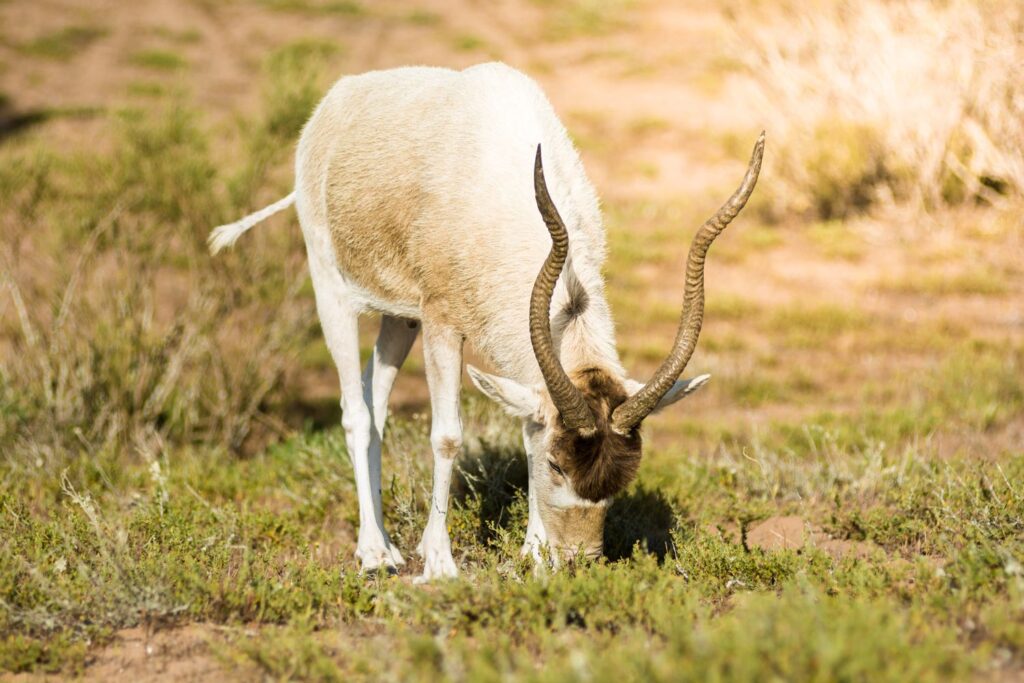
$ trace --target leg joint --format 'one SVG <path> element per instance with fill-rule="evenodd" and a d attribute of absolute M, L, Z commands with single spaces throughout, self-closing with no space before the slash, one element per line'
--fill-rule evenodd
<path fill-rule="evenodd" d="M 433 451 L 435 455 L 449 460 L 454 459 L 461 454 L 462 442 L 462 437 L 461 433 L 448 431 L 447 430 L 431 434 L 431 443 Z"/>
<path fill-rule="evenodd" d="M 372 427 L 372 418 L 368 409 L 364 402 L 359 397 L 350 401 L 342 399 L 342 425 L 347 435 L 352 436 L 368 436 Z"/>

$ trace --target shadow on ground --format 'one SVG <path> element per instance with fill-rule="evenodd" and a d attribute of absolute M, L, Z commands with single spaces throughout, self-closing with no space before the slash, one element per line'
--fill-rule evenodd
<path fill-rule="evenodd" d="M 463 506 L 479 506 L 478 540 L 485 545 L 493 542 L 501 531 L 524 532 L 526 523 L 528 475 L 526 457 L 522 449 L 493 447 L 485 444 L 479 453 L 464 456 L 459 464 L 453 490 L 454 501 Z M 677 513 L 669 500 L 660 490 L 637 485 L 615 498 L 608 512 L 604 537 L 605 553 L 610 562 L 630 558 L 636 549 L 656 555 L 660 563 L 670 550 Z"/>
<path fill-rule="evenodd" d="M 50 108 L 23 110 L 18 109 L 10 98 L 0 92 L 0 143 L 38 125 L 50 120 L 63 117 L 84 118 L 95 116 L 104 113 L 102 109 L 94 107 Z"/>
<path fill-rule="evenodd" d="M 453 496 L 456 503 L 465 507 L 478 507 L 479 521 L 477 532 L 478 541 L 485 545 L 492 545 L 502 531 L 515 531 L 518 524 L 525 530 L 527 505 L 526 500 L 528 481 L 527 460 L 523 449 L 503 447 L 482 443 L 479 453 L 465 454 L 459 462 L 453 484 Z"/>
<path fill-rule="evenodd" d="M 660 490 L 649 488 L 641 484 L 616 497 L 608 512 L 605 530 L 605 554 L 611 562 L 631 557 L 636 548 L 656 555 L 660 564 L 672 546 L 671 534 L 675 525 L 676 513 L 669 500 Z"/>

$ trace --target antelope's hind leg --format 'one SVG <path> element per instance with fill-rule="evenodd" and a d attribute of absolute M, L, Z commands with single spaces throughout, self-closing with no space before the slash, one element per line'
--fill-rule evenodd
<path fill-rule="evenodd" d="M 401 364 L 394 362 L 404 344 L 377 342 L 387 349 L 388 362 L 382 362 L 377 373 L 377 352 L 366 372 L 375 376 L 364 393 L 360 363 L 358 329 L 359 309 L 351 299 L 341 274 L 333 266 L 321 262 L 311 254 L 310 271 L 313 282 L 318 313 L 326 342 L 338 371 L 341 388 L 342 423 L 350 459 L 353 465 L 359 506 L 359 525 L 356 555 L 364 572 L 381 570 L 395 571 L 403 561 L 400 553 L 393 547 L 384 529 L 380 499 L 380 432 L 374 423 L 373 385 L 380 381 L 383 401 L 394 378 L 390 368 Z M 415 339 L 415 330 L 409 330 L 408 334 Z M 379 413 L 383 416 L 386 412 L 385 405 Z"/>
<path fill-rule="evenodd" d="M 370 445 L 368 455 L 368 467 L 372 499 L 375 517 L 383 521 L 381 484 L 382 476 L 382 444 L 388 412 L 388 400 L 397 374 L 412 346 L 419 331 L 419 323 L 413 320 L 384 315 L 372 357 L 367 363 L 363 376 L 363 401 L 371 410 L 372 424 Z M 392 566 L 404 565 L 404 560 L 398 548 L 392 544 L 389 535 L 384 531 L 384 538 L 390 550 Z"/>

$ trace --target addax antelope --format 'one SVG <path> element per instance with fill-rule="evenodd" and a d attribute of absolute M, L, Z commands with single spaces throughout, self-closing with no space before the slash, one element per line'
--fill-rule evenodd
<path fill-rule="evenodd" d="M 495 375 L 467 368 L 474 385 L 507 412 L 521 419 L 529 472 L 529 515 L 523 551 L 540 559 L 547 547 L 554 558 L 581 551 L 594 557 L 602 553 L 604 518 L 611 498 L 634 478 L 641 458 L 643 418 L 693 393 L 709 376 L 678 380 L 694 350 L 703 319 L 703 274 L 707 248 L 743 207 L 757 182 L 765 136 L 759 138 L 741 186 L 695 235 L 687 260 L 684 302 L 676 339 L 666 359 L 646 385 L 629 379 L 619 359 L 601 272 L 605 254 L 605 236 L 596 195 L 566 131 L 537 83 L 503 64 L 484 64 L 461 71 L 424 67 L 402 68 L 341 78 L 322 100 L 303 130 L 297 149 L 295 192 L 249 217 L 214 230 L 209 241 L 215 253 L 262 220 L 294 203 L 304 235 L 320 321 L 340 377 L 343 429 L 355 473 L 360 514 L 356 554 L 364 570 L 395 569 L 405 561 L 385 531 L 381 503 L 381 446 L 392 384 L 422 325 L 426 376 L 432 407 L 431 437 L 434 471 L 429 518 L 418 550 L 425 561 L 423 579 L 457 575 L 446 524 L 450 478 L 463 438 L 459 404 L 465 341 L 493 367 Z M 372 358 L 361 371 L 357 327 L 361 312 L 380 312 L 383 321 Z"/>

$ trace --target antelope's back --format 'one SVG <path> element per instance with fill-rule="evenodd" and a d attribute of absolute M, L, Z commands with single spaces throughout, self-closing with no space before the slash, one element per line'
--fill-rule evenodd
<path fill-rule="evenodd" d="M 527 308 L 533 281 L 551 243 L 535 204 L 532 173 L 536 145 L 541 142 L 548 186 L 570 233 L 574 265 L 599 272 L 604 252 L 604 237 L 596 198 L 569 137 L 540 88 L 527 76 L 502 64 L 484 64 L 462 71 L 425 67 L 409 67 L 342 78 L 329 92 L 303 131 L 297 154 L 298 205 L 307 230 L 327 230 L 337 264 L 346 277 L 370 294 L 376 308 L 415 309 L 445 319 L 465 334 L 479 337 L 481 329 L 497 338 L 513 336 L 528 353 Z M 489 339 L 476 339 L 486 353 Z"/>

